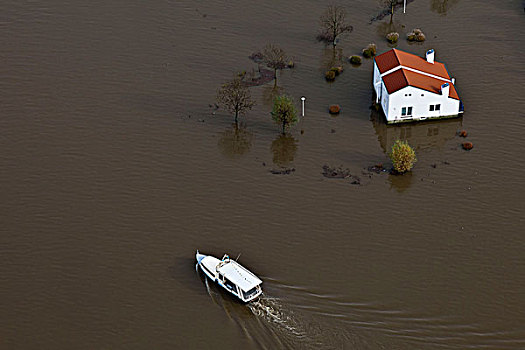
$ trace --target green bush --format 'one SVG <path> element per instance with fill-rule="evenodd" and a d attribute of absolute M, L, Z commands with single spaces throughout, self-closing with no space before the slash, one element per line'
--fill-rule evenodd
<path fill-rule="evenodd" d="M 376 55 L 376 45 L 372 43 L 371 43 L 364 49 L 363 50 L 363 56 L 366 58 L 371 58 L 371 57 Z"/>
<path fill-rule="evenodd" d="M 272 113 L 271 111 L 272 118 L 276 123 L 282 125 L 282 134 L 285 134 L 286 129 L 298 122 L 297 111 L 294 102 L 291 97 L 284 95 L 280 95 L 275 98 Z"/>
<path fill-rule="evenodd" d="M 325 79 L 329 81 L 331 81 L 335 80 L 336 74 L 333 70 L 330 70 L 325 73 Z"/>
<path fill-rule="evenodd" d="M 395 32 L 391 32 L 386 35 L 386 39 L 392 44 L 397 43 L 397 42 L 399 38 L 399 33 Z"/>
<path fill-rule="evenodd" d="M 332 71 L 336 74 L 334 75 L 338 76 L 341 73 L 343 72 L 343 67 L 341 66 L 336 66 L 338 67 L 333 67 L 329 70 Z"/>
<path fill-rule="evenodd" d="M 396 140 L 390 152 L 389 156 L 393 164 L 394 170 L 399 173 L 404 173 L 411 170 L 417 160 L 414 149 L 406 141 Z"/>
<path fill-rule="evenodd" d="M 350 63 L 356 65 L 360 65 L 362 62 L 362 60 L 360 56 L 354 55 L 349 58 Z"/>

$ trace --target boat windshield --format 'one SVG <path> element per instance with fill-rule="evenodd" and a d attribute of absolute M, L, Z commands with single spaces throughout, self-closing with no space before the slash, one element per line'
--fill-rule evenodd
<path fill-rule="evenodd" d="M 243 295 L 243 298 L 246 300 L 250 299 L 250 298 L 258 292 L 258 286 L 255 287 L 246 292 L 244 291 L 242 291 Z"/>

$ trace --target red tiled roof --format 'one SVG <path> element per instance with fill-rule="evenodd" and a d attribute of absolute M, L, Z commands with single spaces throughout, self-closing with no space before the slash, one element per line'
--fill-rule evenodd
<path fill-rule="evenodd" d="M 375 61 L 381 74 L 394 68 L 400 65 L 400 63 L 398 60 L 394 49 L 393 49 L 386 52 L 375 57 Z"/>
<path fill-rule="evenodd" d="M 404 69 L 399 69 L 383 77 L 383 81 L 388 92 L 390 94 L 399 90 L 407 86 L 412 86 L 431 92 L 438 94 L 441 94 L 441 85 L 445 83 L 445 81 Z M 459 100 L 459 97 L 453 84 L 449 82 L 450 88 L 448 97 Z"/>
<path fill-rule="evenodd" d="M 423 72 L 445 78 L 450 80 L 450 77 L 446 69 L 444 64 L 436 61 L 432 63 L 427 62 L 425 58 L 396 49 L 393 49 L 375 57 L 375 61 L 381 74 L 386 72 L 398 66 L 403 66 L 418 70 Z"/>
<path fill-rule="evenodd" d="M 383 77 L 383 81 L 386 88 L 389 94 L 391 94 L 409 85 L 408 81 L 405 76 L 404 74 L 404 70 L 403 69 L 399 69 Z"/>

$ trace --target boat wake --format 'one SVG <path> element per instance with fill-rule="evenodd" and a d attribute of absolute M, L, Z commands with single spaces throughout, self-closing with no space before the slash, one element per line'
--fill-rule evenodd
<path fill-rule="evenodd" d="M 425 315 L 376 302 L 350 300 L 348 296 L 327 294 L 315 291 L 311 288 L 286 284 L 264 276 L 265 286 L 265 293 L 257 300 L 247 304 L 242 304 L 205 279 L 206 288 L 213 302 L 223 309 L 228 317 L 255 346 L 262 349 L 280 349 L 349 348 L 369 349 L 382 348 L 402 348 L 408 345 L 421 349 L 471 349 L 484 347 L 488 349 L 512 349 L 525 347 L 525 339 L 514 330 L 491 330 L 479 324 L 462 324 L 454 315 Z"/>
<path fill-rule="evenodd" d="M 271 290 L 280 295 L 286 295 L 286 304 L 306 318 L 312 317 L 317 324 L 323 325 L 324 341 L 322 347 L 334 347 L 334 343 L 348 345 L 359 348 L 405 347 L 409 344 L 415 348 L 424 349 L 477 349 L 481 348 L 494 349 L 510 349 L 525 348 L 525 339 L 521 330 L 517 329 L 489 329 L 483 324 L 466 324 L 461 322 L 456 315 L 432 315 L 396 308 L 395 306 L 373 301 L 360 301 L 350 300 L 348 296 L 327 294 L 313 291 L 309 288 L 286 284 L 265 277 L 266 284 Z M 332 344 L 326 344 L 326 339 L 331 339 Z"/>
<path fill-rule="evenodd" d="M 256 301 L 248 304 L 248 307 L 254 315 L 284 331 L 298 338 L 305 338 L 306 334 L 299 324 L 290 310 L 283 306 L 276 297 L 274 298 L 265 296 L 260 298 Z"/>
<path fill-rule="evenodd" d="M 293 310 L 288 307 L 278 298 L 264 294 L 256 300 L 246 304 L 242 304 L 226 293 L 225 293 L 206 277 L 202 276 L 208 294 L 213 302 L 218 306 L 223 309 L 228 318 L 236 325 L 246 338 L 253 342 L 255 346 L 264 349 L 273 349 L 277 348 L 290 349 L 299 347 L 308 349 L 312 345 L 311 332 L 307 329 L 305 320 L 300 320 Z"/>

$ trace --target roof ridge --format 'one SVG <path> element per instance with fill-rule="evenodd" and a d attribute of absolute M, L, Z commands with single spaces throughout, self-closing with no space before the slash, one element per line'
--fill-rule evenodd
<path fill-rule="evenodd" d="M 405 81 L 406 85 L 410 85 L 409 80 L 408 82 L 408 77 L 407 77 L 403 68 L 398 69 L 400 70 L 402 74 Z"/>
<path fill-rule="evenodd" d="M 397 54 L 397 50 L 398 51 L 396 48 L 392 48 L 392 50 L 394 53 L 394 57 L 395 57 L 397 62 L 397 66 L 395 67 L 400 66 L 401 66 L 401 63 L 399 58 Z"/>

